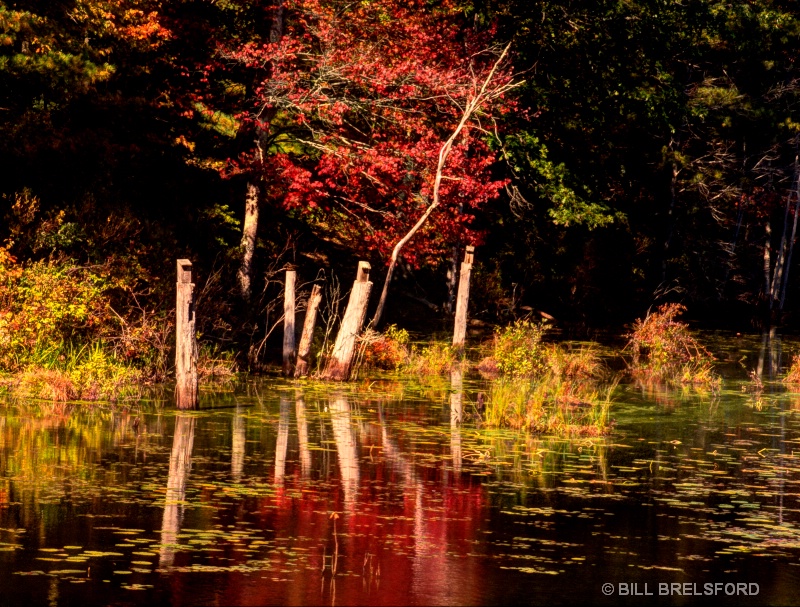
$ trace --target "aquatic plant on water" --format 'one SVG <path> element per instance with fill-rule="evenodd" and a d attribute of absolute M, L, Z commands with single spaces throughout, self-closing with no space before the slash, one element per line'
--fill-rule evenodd
<path fill-rule="evenodd" d="M 548 327 L 546 323 L 535 323 L 524 320 L 495 332 L 492 355 L 480 362 L 484 370 L 491 365 L 501 377 L 491 382 L 482 421 L 489 426 L 518 428 L 540 433 L 597 435 L 607 431 L 610 395 L 618 379 L 608 380 L 608 374 L 595 347 L 582 347 L 573 349 L 557 344 L 544 343 L 543 338 Z"/>
<path fill-rule="evenodd" d="M 606 433 L 610 428 L 609 415 L 612 393 L 618 382 L 618 377 L 607 381 L 597 377 L 579 379 L 564 374 L 562 370 L 552 367 L 535 378 L 503 377 L 493 380 L 489 387 L 482 419 L 486 425 L 494 427 L 512 427 L 538 433 L 565 435 L 598 435 Z"/>
<path fill-rule="evenodd" d="M 635 379 L 647 383 L 674 385 L 718 386 L 720 379 L 714 370 L 714 357 L 691 333 L 687 324 L 676 320 L 685 310 L 684 306 L 673 303 L 660 306 L 657 311 L 649 313 L 646 317 L 635 322 L 631 333 L 627 335 L 629 341 L 626 347 L 630 350 L 632 357 L 629 367 L 629 371 Z"/>

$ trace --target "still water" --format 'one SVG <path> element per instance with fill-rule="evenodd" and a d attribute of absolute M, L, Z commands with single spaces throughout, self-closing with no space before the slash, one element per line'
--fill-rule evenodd
<path fill-rule="evenodd" d="M 264 380 L 240 386 L 233 392 L 201 394 L 201 411 L 182 413 L 159 401 L 144 401 L 128 407 L 66 406 L 11 400 L 0 401 L 0 605 L 325 605 L 800 604 L 800 396 L 767 381 L 760 392 L 747 377 L 757 360 L 737 361 L 738 346 L 729 347 L 731 369 L 719 394 L 653 393 L 621 383 L 614 397 L 612 435 L 571 441 L 475 427 L 474 402 L 485 381 L 458 377 L 427 382 L 382 380 L 343 387 Z"/>

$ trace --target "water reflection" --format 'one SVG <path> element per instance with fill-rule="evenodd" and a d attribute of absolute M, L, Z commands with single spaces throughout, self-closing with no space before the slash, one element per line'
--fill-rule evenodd
<path fill-rule="evenodd" d="M 309 437 L 308 424 L 304 399 L 301 392 L 297 392 L 296 397 L 296 416 L 300 453 L 301 475 L 306 479 L 310 477 L 312 464 L 311 453 L 309 446 Z"/>
<path fill-rule="evenodd" d="M 457 474 L 461 471 L 462 459 L 461 424 L 463 420 L 463 377 L 461 367 L 454 367 L 451 373 L 450 416 L 450 431 L 451 435 L 450 446 L 454 472 Z"/>
<path fill-rule="evenodd" d="M 276 486 L 282 486 L 284 481 L 288 446 L 290 419 L 290 401 L 288 396 L 281 395 L 280 400 L 279 420 L 276 447 L 274 474 L 274 482 Z"/>
<path fill-rule="evenodd" d="M 237 403 L 234 413 L 232 425 L 231 476 L 233 481 L 237 483 L 241 481 L 243 471 L 245 454 L 246 440 L 246 433 L 245 420 L 243 415 L 241 406 Z"/>
<path fill-rule="evenodd" d="M 687 398 L 662 408 L 630 386 L 612 414 L 619 421 L 613 437 L 567 440 L 476 428 L 464 408 L 479 387 L 467 376 L 452 374 L 450 383 L 430 389 L 423 398 L 410 387 L 404 399 L 369 393 L 330 394 L 308 386 L 302 393 L 292 386 L 265 384 L 262 404 L 243 394 L 241 408 L 178 414 L 170 432 L 171 414 L 142 406 L 139 434 L 125 410 L 79 411 L 72 415 L 38 406 L 3 405 L 0 426 L 0 584 L 12 604 L 174 604 L 544 604 L 596 602 L 601 584 L 625 571 L 631 582 L 758 581 L 763 589 L 757 603 L 796 603 L 796 564 L 800 552 L 800 460 L 800 412 L 791 411 L 792 396 L 768 393 L 762 410 L 753 409 L 738 383 L 723 390 L 719 402 Z"/>
<path fill-rule="evenodd" d="M 347 510 L 354 510 L 358 491 L 359 482 L 358 447 L 354 429 L 352 425 L 349 402 L 341 395 L 331 400 L 329 406 L 332 428 L 337 451 L 341 480 L 344 492 L 344 503 Z"/>
<path fill-rule="evenodd" d="M 183 514 L 187 481 L 191 467 L 192 453 L 194 441 L 196 418 L 190 415 L 178 414 L 176 418 L 172 450 L 169 461 L 169 468 L 161 534 L 161 547 L 159 561 L 159 568 L 167 568 L 173 566 L 175 554 L 175 548 Z"/>

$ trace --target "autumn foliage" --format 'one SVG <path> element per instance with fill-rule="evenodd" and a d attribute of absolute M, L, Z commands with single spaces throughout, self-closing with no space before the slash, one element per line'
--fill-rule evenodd
<path fill-rule="evenodd" d="M 691 333 L 687 324 L 677 319 L 685 310 L 684 305 L 674 304 L 665 304 L 634 323 L 632 332 L 628 335 L 629 341 L 628 346 L 632 353 L 631 371 L 634 377 L 647 383 L 695 385 L 716 385 L 720 380 L 713 370 L 714 357 Z"/>
<path fill-rule="evenodd" d="M 367 3 L 309 0 L 287 2 L 286 29 L 280 40 L 254 42 L 221 50 L 220 70 L 233 63 L 254 77 L 249 108 L 236 116 L 243 129 L 250 129 L 258 145 L 232 163 L 233 170 L 253 172 L 265 179 L 269 200 L 312 223 L 318 231 L 355 247 L 360 254 L 376 252 L 386 259 L 395 242 L 406 233 L 430 203 L 439 149 L 457 126 L 466 100 L 476 91 L 497 56 L 487 49 L 488 40 L 466 28 L 453 2 L 432 4 L 417 1 L 383 0 Z M 496 155 L 489 145 L 496 118 L 511 108 L 509 100 L 497 99 L 470 123 L 453 147 L 440 191 L 442 206 L 405 252 L 405 260 L 416 266 L 441 254 L 458 240 L 472 242 L 480 236 L 470 225 L 479 209 L 497 197 L 504 182 L 491 174 Z M 511 77 L 502 71 L 494 79 L 499 86 Z"/>

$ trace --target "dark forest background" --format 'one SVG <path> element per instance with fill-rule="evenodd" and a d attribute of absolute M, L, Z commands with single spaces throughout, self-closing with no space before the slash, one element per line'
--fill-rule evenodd
<path fill-rule="evenodd" d="M 792 331 L 800 326 L 800 255 L 793 255 L 799 204 L 800 5 L 791 1 L 638 0 L 453 2 L 204 0 L 29 0 L 0 4 L 0 245 L 16 265 L 51 259 L 99 271 L 115 289 L 119 314 L 173 307 L 175 258 L 188 257 L 196 264 L 202 334 L 223 344 L 253 345 L 279 313 L 281 270 L 296 266 L 301 283 L 335 275 L 347 291 L 359 258 L 372 262 L 373 300 L 379 294 L 395 232 L 376 227 L 344 234 L 340 225 L 358 225 L 369 213 L 356 207 L 325 207 L 325 195 L 345 197 L 342 184 L 324 180 L 322 143 L 346 140 L 333 117 L 291 96 L 319 74 L 318 57 L 279 64 L 274 45 L 293 40 L 324 51 L 339 38 L 351 45 L 363 36 L 381 54 L 402 21 L 404 47 L 384 59 L 388 66 L 402 53 L 425 69 L 442 69 L 442 80 L 457 76 L 458 59 L 477 46 L 497 52 L 511 42 L 503 77 L 522 84 L 507 94 L 469 154 L 489 158 L 482 170 L 495 187 L 458 223 L 420 233 L 396 272 L 384 321 L 427 332 L 448 327 L 448 274 L 468 243 L 477 244 L 469 315 L 497 324 L 544 311 L 564 327 L 620 329 L 659 303 L 683 302 L 688 317 L 707 327 L 749 330 L 777 323 Z M 242 236 L 248 195 L 259 211 L 249 296 L 241 294 Z M 326 82 L 344 104 L 357 95 L 357 52 Z M 378 209 L 384 222 L 417 214 L 410 196 Z M 371 118 L 352 104 L 342 116 L 354 132 L 364 132 Z M 265 103 L 285 75 L 306 77 L 286 85 L 285 102 Z M 452 54 L 431 55 L 436 32 L 448 32 Z M 304 208 L 301 180 L 318 180 L 312 208 Z M 380 200 L 366 184 L 350 200 Z M 419 132 L 437 132 L 422 107 Z M 397 168 L 398 189 L 415 167 Z M 374 127 L 384 141 L 403 136 Z M 401 109 L 409 107 L 391 92 L 385 94 Z"/>

